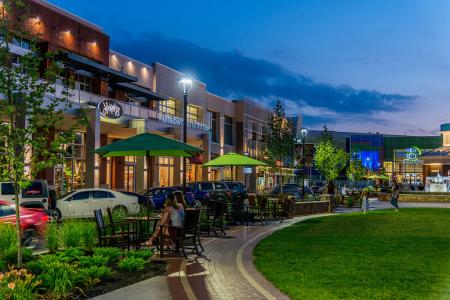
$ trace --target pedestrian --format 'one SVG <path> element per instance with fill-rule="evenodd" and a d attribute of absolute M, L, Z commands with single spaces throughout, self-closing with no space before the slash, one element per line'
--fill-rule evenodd
<path fill-rule="evenodd" d="M 398 203 L 399 193 L 399 186 L 396 180 L 395 179 L 391 182 L 393 182 L 392 191 L 392 196 L 390 201 L 391 205 L 395 207 L 395 211 L 399 211 Z"/>
<path fill-rule="evenodd" d="M 345 196 L 346 197 L 348 192 L 348 188 L 347 188 L 346 184 L 344 184 L 341 189 L 341 201 L 340 201 L 343 206 L 345 200 Z"/>
<path fill-rule="evenodd" d="M 362 193 L 362 207 L 365 214 L 369 209 L 369 196 L 370 190 L 367 188 L 365 188 Z"/>

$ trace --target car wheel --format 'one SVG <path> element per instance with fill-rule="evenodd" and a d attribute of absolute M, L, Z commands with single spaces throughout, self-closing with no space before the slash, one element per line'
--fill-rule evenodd
<path fill-rule="evenodd" d="M 128 211 L 126 207 L 124 206 L 118 205 L 120 206 L 115 206 L 113 209 L 113 213 L 118 215 L 126 217 L 125 216 L 127 215 Z"/>
<path fill-rule="evenodd" d="M 57 208 L 51 211 L 51 215 L 52 219 L 58 222 L 60 222 L 62 217 L 61 211 Z"/>

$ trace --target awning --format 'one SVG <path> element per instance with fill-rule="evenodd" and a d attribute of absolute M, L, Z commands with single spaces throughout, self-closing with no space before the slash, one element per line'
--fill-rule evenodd
<path fill-rule="evenodd" d="M 139 86 L 135 84 L 126 82 L 122 82 L 116 84 L 117 87 L 123 89 L 128 92 L 129 95 L 131 95 L 136 98 L 141 97 L 143 97 L 149 100 L 158 100 L 156 101 L 168 100 L 169 98 L 158 93 L 156 93 L 149 89 L 144 87 Z"/>
<path fill-rule="evenodd" d="M 138 78 L 119 71 L 106 66 L 84 57 L 77 54 L 71 53 L 65 53 L 64 56 L 67 62 L 67 64 L 77 69 L 79 69 L 99 75 L 108 76 L 108 79 L 113 82 L 134 82 L 138 81 Z"/>

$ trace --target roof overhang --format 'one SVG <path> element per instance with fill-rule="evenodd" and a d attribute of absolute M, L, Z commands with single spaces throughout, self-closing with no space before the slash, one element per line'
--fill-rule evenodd
<path fill-rule="evenodd" d="M 133 83 L 125 82 L 122 82 L 114 84 L 119 88 L 125 90 L 130 95 L 137 98 L 138 97 L 143 97 L 147 99 L 148 100 L 154 100 L 159 101 L 168 100 L 169 98 L 158 93 L 156 93 L 149 89 L 141 86 L 139 86 Z"/>

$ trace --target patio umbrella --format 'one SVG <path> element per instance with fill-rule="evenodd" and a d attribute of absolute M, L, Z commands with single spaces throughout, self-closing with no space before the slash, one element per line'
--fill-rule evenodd
<path fill-rule="evenodd" d="M 246 156 L 230 152 L 224 155 L 214 159 L 202 165 L 202 167 L 219 167 L 230 166 L 233 171 L 233 167 L 238 166 L 249 166 L 247 167 L 256 166 L 267 166 L 267 164 L 263 162 L 257 160 Z"/>
<path fill-rule="evenodd" d="M 133 156 L 146 156 L 147 170 L 150 170 L 150 157 L 157 156 L 191 157 L 204 151 L 198 148 L 174 139 L 151 133 L 142 133 L 126 139 L 115 142 L 96 149 L 95 152 L 102 157 Z M 150 187 L 150 176 L 147 176 L 147 183 L 149 189 Z"/>

